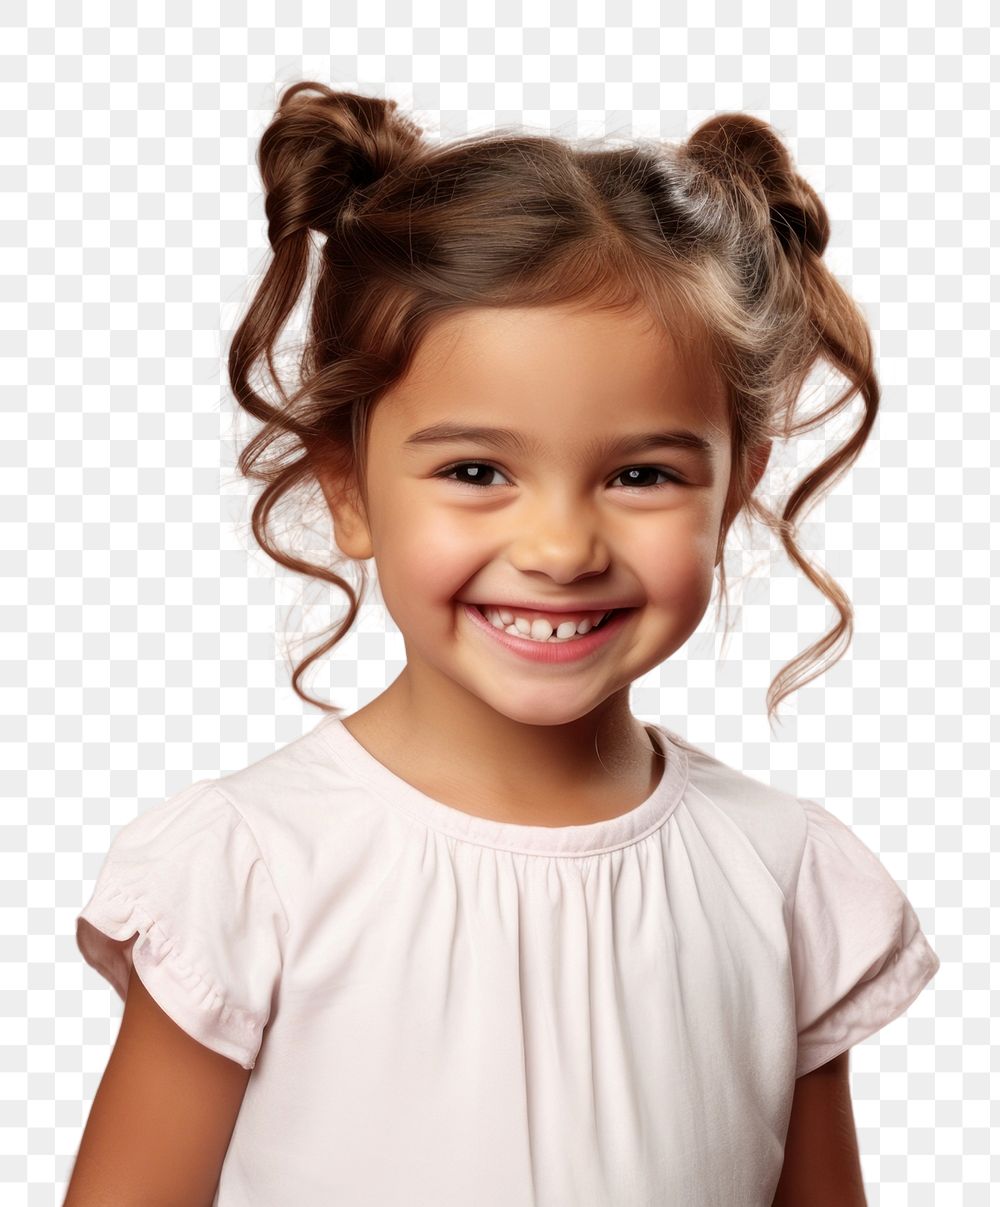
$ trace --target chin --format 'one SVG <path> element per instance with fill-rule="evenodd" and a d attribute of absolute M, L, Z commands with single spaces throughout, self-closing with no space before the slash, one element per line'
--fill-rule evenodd
<path fill-rule="evenodd" d="M 479 696 L 483 704 L 509 720 L 518 724 L 540 727 L 552 727 L 571 724 L 588 715 L 603 704 L 608 697 L 584 700 L 567 685 L 561 692 L 554 685 L 550 687 L 541 686 L 527 698 L 525 692 L 519 692 L 517 701 L 493 700 Z"/>

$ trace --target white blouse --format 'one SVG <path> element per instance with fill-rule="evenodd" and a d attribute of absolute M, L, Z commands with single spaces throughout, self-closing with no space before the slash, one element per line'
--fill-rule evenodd
<path fill-rule="evenodd" d="M 571 827 L 526 826 L 485 819 L 435 801 L 387 769 L 330 713 L 308 733 L 239 772 L 195 782 L 119 830 L 76 927 L 81 954 L 124 998 L 131 964 L 159 1005 L 192 1037 L 252 1071 L 214 1199 L 219 1207 L 351 1204 L 385 1207 L 736 1207 L 769 1207 L 780 1173 L 795 1079 L 879 1030 L 906 1010 L 940 966 L 910 902 L 873 852 L 825 808 L 744 776 L 661 726 L 647 726 L 666 756 L 661 780 L 645 802 L 615 818 Z"/>

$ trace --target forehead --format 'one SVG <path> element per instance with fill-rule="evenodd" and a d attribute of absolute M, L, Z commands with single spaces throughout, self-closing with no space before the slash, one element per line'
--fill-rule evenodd
<path fill-rule="evenodd" d="M 444 420 L 510 426 L 543 442 L 556 437 L 567 441 L 566 424 L 578 425 L 583 436 L 598 430 L 610 433 L 628 426 L 672 421 L 719 440 L 727 429 L 724 386 L 692 348 L 687 355 L 645 309 L 617 312 L 564 307 L 473 309 L 441 320 L 424 338 L 404 379 L 397 383 L 376 409 L 375 424 L 394 435 L 406 435 L 417 427 Z"/>

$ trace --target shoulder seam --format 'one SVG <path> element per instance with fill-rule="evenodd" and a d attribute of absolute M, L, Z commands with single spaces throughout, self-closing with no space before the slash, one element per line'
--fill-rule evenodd
<path fill-rule="evenodd" d="M 801 810 L 804 821 L 802 840 L 796 867 L 796 872 L 789 904 L 791 933 L 790 938 L 794 938 L 795 924 L 795 908 L 797 901 L 798 886 L 800 882 L 802 865 L 805 851 L 808 840 L 810 823 L 808 811 L 805 807 L 807 800 L 796 795 L 795 799 Z"/>
<path fill-rule="evenodd" d="M 286 909 L 255 833 L 243 813 L 225 790 L 219 785 L 218 781 L 213 780 L 208 783 L 216 792 L 230 807 L 249 834 L 257 851 L 258 857 L 280 907 L 284 921 L 286 936 L 289 932 L 290 928 Z"/>

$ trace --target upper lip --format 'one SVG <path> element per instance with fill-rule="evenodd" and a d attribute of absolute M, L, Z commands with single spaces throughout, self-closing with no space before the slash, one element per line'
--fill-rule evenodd
<path fill-rule="evenodd" d="M 595 602 L 581 601 L 577 603 L 569 603 L 562 601 L 558 604 L 551 603 L 522 601 L 516 602 L 510 602 L 491 600 L 483 603 L 468 601 L 462 601 L 477 607 L 497 607 L 516 612 L 520 608 L 526 610 L 555 614 L 594 611 L 606 611 L 619 610 L 630 605 L 621 605 L 599 601 Z"/>

